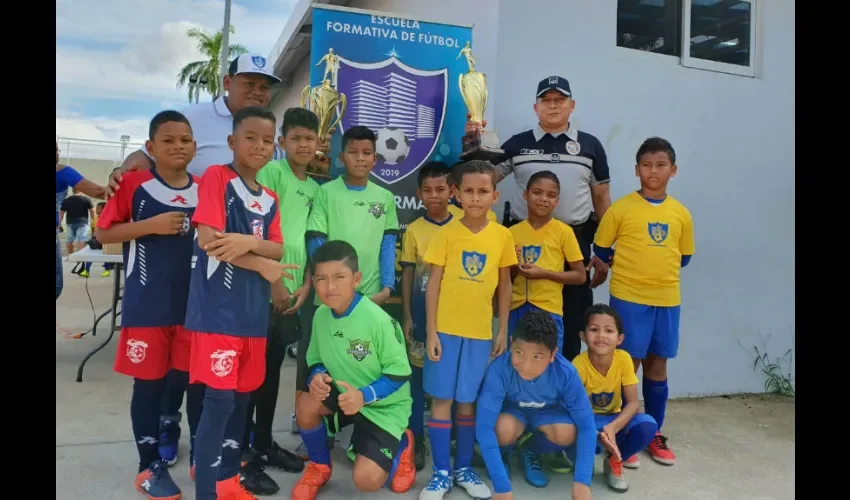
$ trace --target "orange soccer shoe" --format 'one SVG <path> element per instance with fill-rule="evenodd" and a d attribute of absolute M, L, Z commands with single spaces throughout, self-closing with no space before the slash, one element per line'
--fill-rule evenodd
<path fill-rule="evenodd" d="M 234 476 L 225 480 L 217 481 L 216 486 L 216 494 L 218 500 L 257 500 L 255 496 L 246 490 L 241 483 L 241 479 L 239 473 Z"/>
<path fill-rule="evenodd" d="M 416 472 L 414 458 L 414 437 L 410 429 L 406 429 L 404 435 L 407 441 L 407 446 L 402 452 L 394 475 L 391 480 L 390 489 L 396 493 L 403 493 L 408 491 L 413 487 L 416 477 Z"/>
<path fill-rule="evenodd" d="M 332 474 L 332 470 L 331 466 L 312 462 L 308 462 L 304 471 L 301 477 L 295 485 L 291 493 L 292 500 L 315 500 L 320 490 L 329 480 Z"/>

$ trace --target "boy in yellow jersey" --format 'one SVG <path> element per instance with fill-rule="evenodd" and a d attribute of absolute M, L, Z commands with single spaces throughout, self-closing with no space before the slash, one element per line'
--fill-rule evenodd
<path fill-rule="evenodd" d="M 453 191 L 452 196 L 449 202 L 448 207 L 449 212 L 457 219 L 463 218 L 463 208 L 458 198 L 458 186 L 457 182 L 461 175 L 461 170 L 466 162 L 456 162 L 451 168 L 451 172 L 453 180 L 452 187 Z M 496 213 L 490 208 L 487 213 L 487 220 L 494 222 L 499 223 Z"/>
<path fill-rule="evenodd" d="M 600 222 L 594 241 L 594 252 L 603 262 L 613 261 L 610 289 L 610 305 L 622 316 L 625 336 L 622 348 L 631 355 L 636 371 L 643 364 L 643 392 L 645 411 L 656 420 L 659 430 L 647 449 L 656 462 L 667 465 L 675 464 L 675 455 L 667 445 L 667 438 L 660 433 L 668 400 L 667 360 L 676 357 L 678 349 L 681 295 L 680 290 L 680 270 L 687 265 L 695 251 L 693 219 L 683 204 L 667 194 L 668 181 L 677 173 L 675 150 L 666 139 L 652 137 L 643 142 L 636 155 L 636 175 L 640 180 L 641 188 L 617 201 L 608 209 Z M 625 463 L 625 467 L 637 467 L 636 457 Z"/>
<path fill-rule="evenodd" d="M 552 214 L 559 201 L 560 189 L 559 179 L 553 172 L 544 170 L 530 176 L 523 196 L 527 203 L 528 215 L 527 219 L 509 228 L 515 242 L 519 265 L 512 270 L 513 280 L 511 312 L 509 318 L 509 334 L 512 335 L 519 321 L 530 311 L 544 311 L 551 315 L 557 327 L 557 349 L 562 351 L 564 334 L 562 290 L 564 284 L 581 285 L 586 281 L 586 275 L 582 253 L 575 235 L 571 227 L 553 218 Z M 545 487 L 549 480 L 537 456 L 545 450 L 535 449 L 533 445 L 537 440 L 530 441 L 530 446 L 524 446 L 531 436 L 530 432 L 519 439 L 524 448 L 520 454 L 527 482 L 536 487 Z M 571 471 L 572 465 L 563 452 L 543 454 L 544 461 L 552 471 L 564 473 Z M 565 272 L 565 261 L 568 265 Z"/>
<path fill-rule="evenodd" d="M 429 281 L 426 288 L 427 356 L 424 363 L 424 390 L 432 396 L 431 418 L 428 423 L 434 469 L 430 482 L 420 494 L 420 500 L 441 500 L 454 484 L 463 488 L 472 498 L 485 499 L 491 497 L 491 492 L 471 468 L 475 437 L 474 404 L 491 355 L 497 356 L 505 351 L 511 290 L 510 268 L 518 264 L 512 236 L 506 228 L 487 219 L 487 211 L 498 198 L 493 165 L 483 161 L 470 161 L 464 165 L 458 184 L 458 197 L 464 208 L 464 216 L 447 224 L 436 233 L 425 251 L 424 261 L 431 265 Z M 450 463 L 451 417 L 453 402 L 456 402 L 456 451 L 453 471 Z M 492 323 L 493 313 L 492 299 L 498 287 L 499 329 L 494 340 Z"/>
<path fill-rule="evenodd" d="M 403 268 L 402 277 L 402 289 L 403 331 L 408 343 L 409 360 L 412 369 L 411 388 L 413 403 L 409 426 L 415 438 L 414 458 L 417 472 L 424 468 L 425 454 L 424 431 L 424 411 L 423 366 L 425 354 L 426 327 L 425 292 L 431 266 L 423 260 L 429 243 L 438 230 L 454 219 L 448 208 L 452 190 L 451 171 L 443 162 L 428 162 L 421 167 L 418 173 L 418 183 L 417 196 L 425 206 L 426 213 L 409 224 L 404 234 L 402 242 L 402 252 L 400 261 Z"/>
<path fill-rule="evenodd" d="M 584 330 L 580 332 L 581 339 L 587 346 L 587 350 L 579 355 L 572 361 L 581 379 L 590 401 L 601 443 L 609 450 L 604 461 L 604 471 L 607 484 L 612 489 L 619 492 L 626 492 L 630 486 L 623 476 L 623 461 L 628 459 L 647 446 L 654 438 L 658 426 L 652 416 L 639 412 L 640 405 L 637 389 L 638 380 L 629 353 L 616 348 L 624 342 L 622 319 L 613 308 L 604 304 L 595 304 L 585 312 Z M 616 443 L 616 448 L 610 445 Z"/>

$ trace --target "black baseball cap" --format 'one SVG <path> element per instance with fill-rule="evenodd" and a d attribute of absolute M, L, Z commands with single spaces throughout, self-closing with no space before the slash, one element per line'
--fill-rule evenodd
<path fill-rule="evenodd" d="M 567 97 L 571 97 L 571 92 L 569 83 L 565 78 L 558 76 L 550 76 L 540 81 L 538 85 L 536 97 L 539 98 L 549 90 L 556 90 Z"/>

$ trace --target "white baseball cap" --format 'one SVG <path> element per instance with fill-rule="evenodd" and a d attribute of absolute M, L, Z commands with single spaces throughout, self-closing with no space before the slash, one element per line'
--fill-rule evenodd
<path fill-rule="evenodd" d="M 281 79 L 274 75 L 270 67 L 268 67 L 266 58 L 262 56 L 249 54 L 243 54 L 234 59 L 230 64 L 228 74 L 232 77 L 241 74 L 260 74 L 266 76 L 274 83 L 280 83 Z"/>

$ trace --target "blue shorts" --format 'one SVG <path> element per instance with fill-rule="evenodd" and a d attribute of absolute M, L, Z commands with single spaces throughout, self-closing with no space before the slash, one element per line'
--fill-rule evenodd
<path fill-rule="evenodd" d="M 648 354 L 663 358 L 671 359 L 677 356 L 679 340 L 680 306 L 666 307 L 647 306 L 626 301 L 611 296 L 609 303 L 623 319 L 624 341 L 620 348 L 626 351 L 635 359 L 645 359 Z"/>
<path fill-rule="evenodd" d="M 440 361 L 433 363 L 426 354 L 424 362 L 423 386 L 426 393 L 436 398 L 456 401 L 460 403 L 475 403 L 478 393 L 490 360 L 491 346 L 491 340 L 471 339 L 442 333 L 438 333 L 442 351 Z"/>
<path fill-rule="evenodd" d="M 87 222 L 83 224 L 73 223 L 69 223 L 67 228 L 68 232 L 66 238 L 67 243 L 77 242 L 82 243 L 87 243 L 90 238 L 90 226 Z"/>
<path fill-rule="evenodd" d="M 547 408 L 536 410 L 533 409 L 527 410 L 511 405 L 505 405 L 501 413 L 510 415 L 523 423 L 526 429 L 537 429 L 542 426 L 554 424 L 564 424 L 575 425 L 575 423 L 566 409 L 557 407 L 553 408 Z"/>
<path fill-rule="evenodd" d="M 541 311 L 543 310 L 527 301 L 526 303 L 511 311 L 509 316 L 508 333 L 509 337 L 512 335 L 520 320 L 524 316 L 529 312 L 534 311 Z M 563 348 L 564 326 L 562 316 L 554 313 L 549 313 L 555 322 L 558 332 L 558 338 L 557 347 L 561 353 Z"/>

